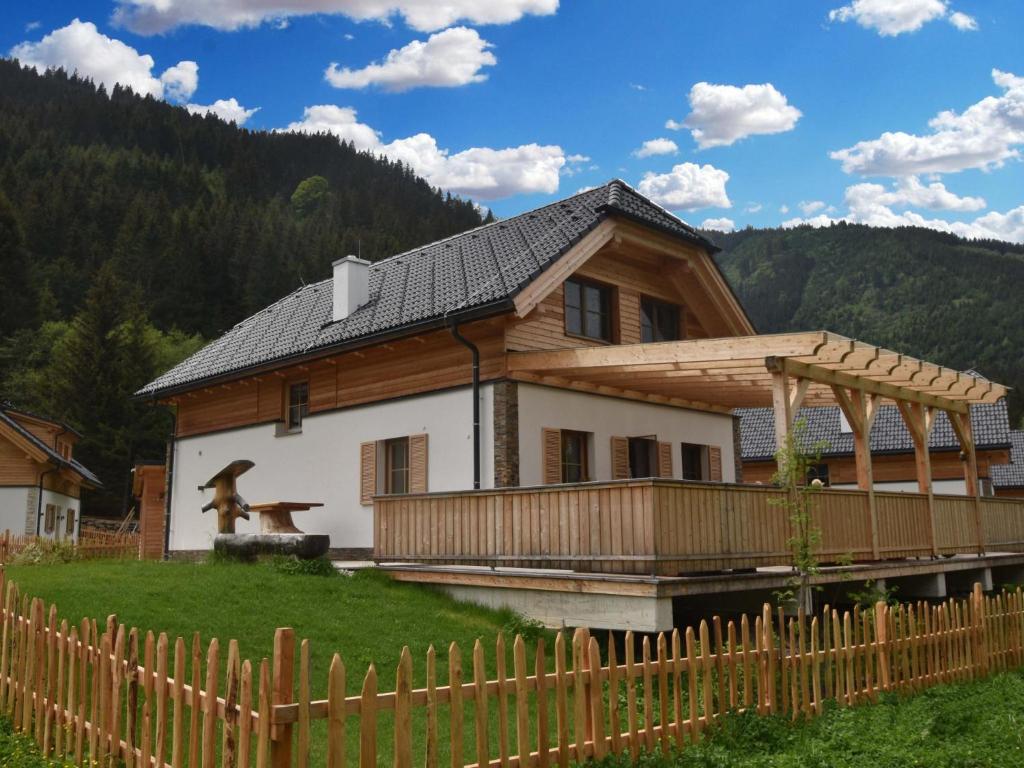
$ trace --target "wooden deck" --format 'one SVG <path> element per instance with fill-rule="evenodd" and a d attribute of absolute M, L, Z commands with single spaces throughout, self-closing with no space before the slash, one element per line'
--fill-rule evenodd
<path fill-rule="evenodd" d="M 764 486 L 645 479 L 537 487 L 379 497 L 374 500 L 374 558 L 380 562 L 562 569 L 588 573 L 674 575 L 791 564 L 788 511 L 770 502 L 780 491 Z M 1024 500 L 935 495 L 932 507 L 926 494 L 876 492 L 873 515 L 867 491 L 825 489 L 816 494 L 815 521 L 821 532 L 820 558 L 823 563 L 843 561 L 872 562 L 901 558 L 991 552 L 1024 552 Z"/>

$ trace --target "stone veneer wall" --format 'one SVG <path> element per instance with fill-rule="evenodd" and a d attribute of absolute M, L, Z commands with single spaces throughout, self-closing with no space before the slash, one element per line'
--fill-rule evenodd
<path fill-rule="evenodd" d="M 734 459 L 735 471 L 735 483 L 743 483 L 742 441 L 741 434 L 741 417 L 733 415 L 733 422 Z"/>
<path fill-rule="evenodd" d="M 494 487 L 514 487 L 520 485 L 519 459 L 518 408 L 518 383 L 513 381 L 500 381 L 493 384 L 494 479 Z"/>

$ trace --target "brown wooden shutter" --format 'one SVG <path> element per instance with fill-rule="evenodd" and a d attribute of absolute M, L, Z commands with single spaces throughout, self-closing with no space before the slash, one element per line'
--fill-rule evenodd
<path fill-rule="evenodd" d="M 377 454 L 377 441 L 363 442 L 360 447 L 360 503 L 364 505 L 372 504 L 372 500 L 377 491 L 377 470 L 376 466 Z"/>
<path fill-rule="evenodd" d="M 416 434 L 409 437 L 410 453 L 410 493 L 426 493 L 428 489 L 427 479 L 428 469 L 428 434 Z"/>
<path fill-rule="evenodd" d="M 611 439 L 611 459 L 612 479 L 628 479 L 630 476 L 629 457 L 629 443 L 628 438 L 612 436 Z"/>
<path fill-rule="evenodd" d="M 561 452 L 561 430 L 553 428 L 542 428 L 542 484 L 558 484 L 562 482 Z"/>
<path fill-rule="evenodd" d="M 668 442 L 658 442 L 658 476 L 664 478 L 673 478 L 672 443 Z"/>
<path fill-rule="evenodd" d="M 712 481 L 722 481 L 722 455 L 720 446 L 708 446 L 709 462 L 709 479 Z"/>

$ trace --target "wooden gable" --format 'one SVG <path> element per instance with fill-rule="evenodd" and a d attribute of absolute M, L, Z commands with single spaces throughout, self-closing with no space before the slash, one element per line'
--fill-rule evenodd
<path fill-rule="evenodd" d="M 558 262 L 521 292 L 516 299 L 516 312 L 506 329 L 506 348 L 511 351 L 520 351 L 601 345 L 606 342 L 585 339 L 567 334 L 565 329 L 564 282 L 576 275 L 614 288 L 613 308 L 614 342 L 626 344 L 640 342 L 640 303 L 643 296 L 678 305 L 681 309 L 686 338 L 700 338 L 751 335 L 754 329 L 707 251 L 629 222 L 608 220 L 583 239 Z"/>

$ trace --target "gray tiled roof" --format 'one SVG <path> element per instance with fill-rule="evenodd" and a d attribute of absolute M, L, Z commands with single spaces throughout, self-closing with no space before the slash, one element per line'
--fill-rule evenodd
<path fill-rule="evenodd" d="M 84 466 L 74 459 L 69 460 L 60 455 L 57 451 L 35 435 L 7 412 L 14 409 L 7 403 L 0 402 L 0 421 L 12 428 L 45 453 L 54 465 L 68 467 L 90 483 L 99 486 L 103 486 L 99 478 Z M 48 421 L 52 420 L 35 414 L 27 414 Z M 68 426 L 67 430 L 79 434 Z M 16 409 L 20 412 L 28 413 Z"/>
<path fill-rule="evenodd" d="M 994 465 L 990 468 L 991 478 L 995 488 L 1024 488 L 1024 430 L 1011 430 L 1010 434 L 1011 446 L 1011 463 L 1006 465 Z"/>
<path fill-rule="evenodd" d="M 197 382 L 326 348 L 358 341 L 490 307 L 503 312 L 513 297 L 609 215 L 628 218 L 716 250 L 715 246 L 694 229 L 617 179 L 606 184 L 523 214 L 482 226 L 375 263 L 370 266 L 369 302 L 341 321 L 331 322 L 333 282 L 329 279 L 303 287 L 240 323 L 218 339 L 141 389 L 136 395 L 152 395 L 193 385 Z"/>
<path fill-rule="evenodd" d="M 842 432 L 839 406 L 801 408 L 796 419 L 806 422 L 805 440 L 807 449 L 822 440 L 828 444 L 822 456 L 839 456 L 852 455 L 854 451 L 852 433 Z M 775 454 L 774 413 L 771 408 L 744 408 L 735 410 L 740 419 L 742 456 L 744 460 L 770 460 Z M 978 449 L 1005 448 L 1010 445 L 1010 431 L 1005 398 L 994 404 L 979 404 L 971 407 L 971 421 Z M 871 434 L 870 445 L 873 454 L 913 452 L 912 440 L 895 405 L 883 405 L 879 409 Z M 939 411 L 929 444 L 932 450 L 957 450 L 959 444 L 945 413 Z"/>

